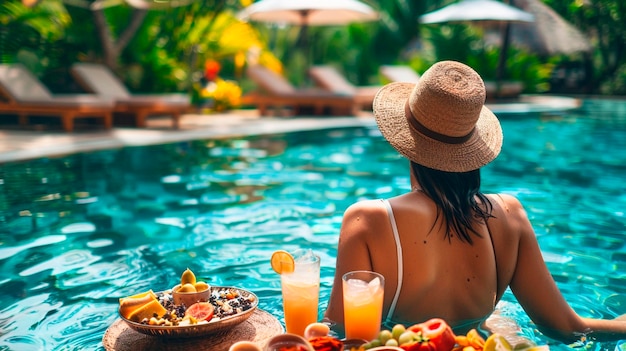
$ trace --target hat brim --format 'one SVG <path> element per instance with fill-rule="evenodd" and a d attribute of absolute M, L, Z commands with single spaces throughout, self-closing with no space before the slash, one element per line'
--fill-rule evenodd
<path fill-rule="evenodd" d="M 412 83 L 395 82 L 386 85 L 377 92 L 373 104 L 373 112 L 379 129 L 386 140 L 399 152 L 410 160 L 426 167 L 447 172 L 466 172 L 475 170 L 487 164 L 495 159 L 501 150 L 503 136 L 501 127 L 497 118 L 489 108 L 483 106 L 476 124 L 475 131 L 467 141 L 457 144 L 444 143 L 430 138 L 413 130 L 409 125 L 406 114 L 405 105 L 416 84 Z"/>

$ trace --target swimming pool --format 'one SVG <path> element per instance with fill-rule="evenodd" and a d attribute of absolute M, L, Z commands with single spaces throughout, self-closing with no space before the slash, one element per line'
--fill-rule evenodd
<path fill-rule="evenodd" d="M 234 285 L 254 291 L 259 297 L 261 308 L 282 319 L 279 277 L 269 268 L 270 253 L 277 249 L 313 248 L 322 258 L 320 312 L 324 310 L 331 288 L 338 230 L 344 208 L 360 199 L 394 196 L 408 189 L 407 162 L 395 154 L 373 126 L 367 126 L 219 140 L 199 140 L 155 146 L 135 147 L 0 164 L 0 350 L 99 350 L 104 331 L 117 317 L 118 298 L 149 289 L 161 290 L 171 287 L 188 266 L 199 277 L 213 285 Z M 535 115 L 502 117 L 505 140 L 501 156 L 483 170 L 483 190 L 513 193 L 522 200 L 532 221 L 550 269 L 571 305 L 584 316 L 615 316 L 626 311 L 626 235 L 626 197 L 623 188 L 626 171 L 626 114 L 603 113 L 594 103 L 585 109 L 592 112 L 545 116 Z M 544 345 L 547 341 L 537 334 L 509 292 L 501 303 L 503 314 L 518 319 L 524 335 Z M 613 349 L 612 345 L 594 344 L 593 349 Z"/>

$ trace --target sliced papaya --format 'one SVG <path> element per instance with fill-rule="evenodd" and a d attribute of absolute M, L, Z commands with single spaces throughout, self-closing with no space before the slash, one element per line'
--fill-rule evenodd
<path fill-rule="evenodd" d="M 155 293 L 150 290 L 150 291 L 143 293 L 120 299 L 120 303 L 119 314 L 128 319 L 131 314 L 136 310 L 149 303 L 152 301 L 158 301 Z"/>
<path fill-rule="evenodd" d="M 150 288 L 150 290 L 136 294 L 131 296 L 125 297 L 123 297 L 119 299 L 120 303 L 121 304 L 123 300 L 129 299 L 133 299 L 145 297 L 146 295 L 150 295 L 156 298 L 156 294 Z"/>
<path fill-rule="evenodd" d="M 135 322 L 141 322 L 145 318 L 150 318 L 156 315 L 158 317 L 162 317 L 167 311 L 159 302 L 158 300 L 154 299 L 131 312 L 127 318 L 128 319 Z"/>

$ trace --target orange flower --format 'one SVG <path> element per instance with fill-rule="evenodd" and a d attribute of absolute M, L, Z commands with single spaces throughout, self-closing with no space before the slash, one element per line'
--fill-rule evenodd
<path fill-rule="evenodd" d="M 213 60 L 209 60 L 205 61 L 205 67 L 204 74 L 205 78 L 209 81 L 213 81 L 216 79 L 221 68 L 221 66 L 217 61 Z"/>

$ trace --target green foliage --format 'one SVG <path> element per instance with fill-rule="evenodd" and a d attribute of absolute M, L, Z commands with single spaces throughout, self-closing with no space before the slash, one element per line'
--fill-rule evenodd
<path fill-rule="evenodd" d="M 359 82 L 359 66 L 364 62 L 359 62 L 359 58 L 363 58 L 367 61 L 364 49 L 368 47 L 370 38 L 373 32 L 367 25 L 355 23 L 343 26 L 324 26 L 320 27 L 312 26 L 307 29 L 306 38 L 302 38 L 302 28 L 296 25 L 292 25 L 282 28 L 276 25 L 264 23 L 252 23 L 261 32 L 261 39 L 268 44 L 268 48 L 284 66 L 286 78 L 296 86 L 301 86 L 309 84 L 306 72 L 311 65 L 318 64 L 330 64 L 341 68 L 350 67 L 345 72 L 350 76 L 350 80 Z"/>
<path fill-rule="evenodd" d="M 24 6 L 20 0 L 7 0 L 0 2 L 0 62 L 5 63 L 22 62 L 35 72 L 41 71 L 50 63 L 47 55 L 40 55 L 54 49 L 54 43 L 63 37 L 64 31 L 70 23 L 70 18 L 61 2 L 56 0 L 47 0 L 31 8 Z"/>
<path fill-rule="evenodd" d="M 253 47 L 263 48 L 263 43 L 259 38 L 259 34 L 248 24 L 237 19 L 232 8 L 222 1 L 199 1 L 187 6 L 166 11 L 150 13 L 143 26 L 134 39 L 124 56 L 124 61 L 133 64 L 133 71 L 137 73 L 129 78 L 129 83 L 134 89 L 147 91 L 190 90 L 202 77 L 204 62 L 209 59 L 218 60 L 222 66 L 221 75 L 230 78 L 242 76 L 235 63 L 235 57 Z M 215 11 L 206 11 L 208 7 Z"/>
<path fill-rule="evenodd" d="M 380 16 L 380 25 L 377 30 L 372 36 L 370 52 L 376 52 L 376 64 L 388 64 L 403 58 L 403 55 L 409 44 L 419 40 L 420 26 L 418 19 L 419 16 L 427 11 L 428 5 L 433 1 L 380 0 L 375 8 L 379 10 Z"/>
<path fill-rule="evenodd" d="M 319 40 L 320 46 L 324 45 L 329 49 L 316 51 L 326 53 L 326 55 L 315 57 L 315 62 L 322 62 L 340 67 L 348 79 L 356 85 L 369 85 L 380 84 L 380 78 L 378 74 L 378 67 L 383 64 L 389 64 L 410 59 L 411 55 L 407 54 L 412 43 L 416 43 L 419 39 L 419 25 L 418 18 L 424 11 L 427 2 L 421 1 L 391 0 L 381 0 L 377 1 L 364 1 L 374 8 L 379 14 L 379 21 L 363 23 L 354 23 L 337 29 L 321 28 L 331 40 Z"/>
<path fill-rule="evenodd" d="M 536 55 L 527 51 L 513 47 L 510 48 L 507 63 L 507 73 L 506 80 L 519 81 L 524 82 L 524 93 L 543 93 L 549 91 L 551 87 L 549 82 L 554 66 L 552 62 L 544 62 Z M 498 54 L 499 57 L 499 49 Z"/>
<path fill-rule="evenodd" d="M 44 1 L 32 8 L 24 6 L 20 0 L 5 0 L 0 5 L 0 23 L 4 28 L 9 27 L 30 28 L 39 34 L 44 40 L 58 40 L 63 34 L 65 29 L 70 22 L 70 19 L 61 2 L 56 0 L 50 0 Z"/>
<path fill-rule="evenodd" d="M 626 95 L 626 64 L 621 64 L 616 70 L 612 78 L 607 80 L 600 85 L 599 89 L 600 94 L 609 95 Z"/>
<path fill-rule="evenodd" d="M 292 50 L 299 27 L 288 28 L 283 34 L 275 34 L 276 45 L 270 46 L 279 59 L 286 64 L 287 68 L 291 71 L 288 77 L 299 84 L 306 82 L 306 70 L 308 66 L 307 62 L 315 64 L 327 64 L 337 66 L 352 83 L 359 85 L 381 84 L 378 75 L 378 67 L 382 64 L 388 64 L 402 60 L 407 60 L 410 56 L 404 56 L 408 44 L 417 42 L 419 38 L 419 24 L 416 17 L 425 11 L 427 1 L 385 0 L 361 0 L 376 10 L 379 14 L 379 21 L 328 27 L 309 27 L 310 56 L 305 60 L 308 54 L 301 49 Z"/>
<path fill-rule="evenodd" d="M 593 72 L 591 92 L 606 94 L 626 94 L 626 78 L 623 72 L 626 70 L 626 25 L 626 2 L 622 0 L 544 0 L 544 2 L 582 31 L 591 37 L 594 47 L 591 59 Z"/>
<path fill-rule="evenodd" d="M 373 84 L 378 82 L 372 80 L 375 76 L 378 65 L 376 61 L 376 53 L 371 51 L 371 38 L 376 32 L 376 24 L 356 23 L 347 25 L 342 28 L 315 28 L 313 40 L 313 64 L 327 64 L 334 65 L 340 68 L 348 79 L 356 84 L 361 85 Z"/>
<path fill-rule="evenodd" d="M 301 85 L 305 80 L 305 74 L 306 66 L 311 62 L 311 57 L 307 57 L 307 53 L 320 53 L 320 48 L 324 53 L 325 47 L 321 48 L 317 43 L 318 40 L 315 28 L 310 28 L 308 37 L 310 46 L 309 50 L 307 51 L 296 45 L 300 32 L 300 27 L 296 26 L 281 26 L 268 23 L 257 23 L 251 22 L 250 24 L 256 29 L 259 34 L 259 40 L 265 44 L 268 51 L 276 57 L 277 61 L 283 65 L 286 78 L 295 85 Z"/>
<path fill-rule="evenodd" d="M 437 61 L 442 60 L 454 60 L 466 63 L 470 61 L 470 57 L 474 57 L 480 54 L 482 50 L 482 46 L 477 44 L 481 39 L 471 27 L 465 25 L 453 24 L 448 25 L 426 26 L 422 29 L 423 40 L 431 43 L 433 52 L 433 56 Z M 478 64 L 483 60 L 477 60 Z"/>

